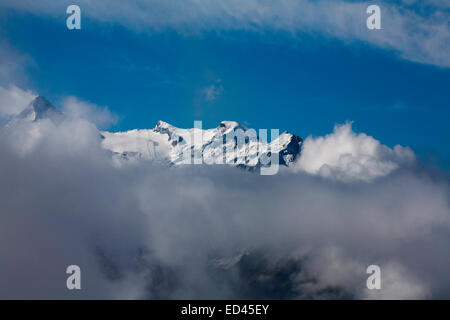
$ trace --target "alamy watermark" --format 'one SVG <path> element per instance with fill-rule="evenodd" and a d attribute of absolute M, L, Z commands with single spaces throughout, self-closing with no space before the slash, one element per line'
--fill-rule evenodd
<path fill-rule="evenodd" d="M 81 29 L 81 10 L 79 6 L 77 5 L 69 5 L 66 10 L 66 13 L 71 15 L 67 18 L 66 23 L 66 25 L 69 30 L 77 29 L 77 30 Z"/>
<path fill-rule="evenodd" d="M 81 30 L 81 10 L 78 5 L 72 4 L 67 7 L 66 13 L 71 15 L 66 19 L 66 25 L 69 30 Z M 370 15 L 366 21 L 366 25 L 369 30 L 381 30 L 381 8 L 377 5 L 369 5 L 366 10 L 366 13 Z"/>
<path fill-rule="evenodd" d="M 381 28 L 381 10 L 379 6 L 377 5 L 369 5 L 366 10 L 366 13 L 371 15 L 367 18 L 366 23 L 366 25 L 369 30 L 380 30 Z"/>
<path fill-rule="evenodd" d="M 70 275 L 66 281 L 66 286 L 68 290 L 81 290 L 81 268 L 77 265 L 71 265 L 66 268 L 66 273 Z M 366 285 L 367 289 L 372 290 L 381 290 L 381 268 L 377 265 L 371 265 L 366 268 L 366 273 L 371 275 L 367 278 Z"/>
<path fill-rule="evenodd" d="M 67 278 L 66 285 L 67 289 L 72 290 L 81 290 L 81 268 L 77 265 L 71 265 L 67 267 L 66 272 L 66 273 L 71 275 Z"/>
<path fill-rule="evenodd" d="M 367 267 L 366 272 L 367 274 L 371 274 L 368 278 L 366 282 L 367 289 L 372 290 L 380 290 L 381 288 L 381 268 L 377 265 L 371 265 Z"/>

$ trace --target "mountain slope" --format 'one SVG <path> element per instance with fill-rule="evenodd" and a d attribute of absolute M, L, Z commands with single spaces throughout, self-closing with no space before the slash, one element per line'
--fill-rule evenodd
<path fill-rule="evenodd" d="M 177 165 L 189 163 L 224 164 L 223 163 L 250 168 L 260 167 L 264 162 L 261 158 L 272 152 L 279 153 L 279 164 L 287 166 L 301 154 L 302 139 L 285 131 L 271 142 L 267 142 L 255 131 L 233 121 L 222 121 L 217 128 L 209 129 L 180 129 L 160 120 L 154 129 L 133 130 L 125 132 L 102 132 L 103 140 L 102 144 L 104 148 L 112 151 L 118 159 L 131 160 L 148 160 Z"/>

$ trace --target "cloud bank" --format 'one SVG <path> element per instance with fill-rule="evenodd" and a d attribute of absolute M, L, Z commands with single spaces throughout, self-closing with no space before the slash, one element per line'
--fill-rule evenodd
<path fill-rule="evenodd" d="M 448 243 L 450 239 L 450 188 L 448 176 L 415 166 L 404 166 L 402 160 L 396 163 L 398 168 L 381 177 L 364 181 L 337 180 L 287 168 L 274 176 L 263 176 L 227 167 L 191 166 L 170 169 L 144 163 L 116 168 L 108 152 L 101 148 L 101 138 L 96 127 L 85 119 L 67 118 L 60 125 L 44 120 L 12 128 L 2 128 L 0 136 L 0 254 L 2 261 L 0 272 L 0 298 L 306 298 L 449 298 L 450 290 Z M 309 138 L 305 167 L 316 170 L 323 162 L 330 162 L 343 172 L 355 159 L 384 169 L 385 159 L 408 158 L 410 150 L 387 150 L 371 137 L 354 134 L 347 125 L 335 129 L 334 133 L 323 138 Z M 82 271 L 82 290 L 76 292 L 65 289 L 66 266 L 78 264 Z M 372 264 L 380 265 L 382 272 L 382 291 L 366 290 L 366 267 Z M 342 155 L 355 151 L 351 162 Z M 318 154 L 317 164 L 308 152 Z M 342 152 L 332 146 L 342 146 Z M 370 154 L 375 160 L 366 159 Z"/>
<path fill-rule="evenodd" d="M 416 162 L 416 158 L 413 152 L 410 148 L 397 145 L 392 149 L 382 144 L 377 140 L 363 133 L 357 134 L 353 132 L 351 123 L 339 126 L 335 126 L 333 133 L 326 136 L 317 138 L 309 137 L 304 140 L 302 154 L 294 168 L 308 173 L 325 177 L 347 181 L 356 180 L 370 180 L 381 176 L 385 176 L 400 167 L 413 166 Z"/>
<path fill-rule="evenodd" d="M 30 90 L 24 90 L 14 85 L 10 85 L 7 88 L 0 86 L 0 117 L 9 117 L 17 114 L 24 110 L 29 103 L 29 102 L 33 100 L 37 95 Z"/>
<path fill-rule="evenodd" d="M 244 30 L 258 32 L 281 31 L 291 35 L 294 39 L 300 34 L 304 33 L 340 39 L 345 42 L 360 41 L 395 52 L 403 58 L 411 61 L 445 67 L 450 67 L 450 58 L 448 54 L 450 43 L 449 11 L 445 1 L 402 1 L 394 3 L 387 1 L 378 1 L 382 11 L 382 30 L 372 31 L 366 28 L 366 8 L 370 3 L 365 1 L 295 0 L 274 1 L 256 0 L 241 1 L 237 0 L 221 1 L 192 0 L 180 1 L 170 0 L 98 1 L 81 0 L 76 3 L 81 7 L 83 15 L 100 22 L 120 24 L 133 30 L 158 32 L 170 29 L 185 34 L 191 34 L 206 31 Z M 71 3 L 67 1 L 22 1 L 6 0 L 1 3 L 3 7 L 17 9 L 42 15 L 51 15 L 58 18 L 65 15 L 65 9 Z"/>

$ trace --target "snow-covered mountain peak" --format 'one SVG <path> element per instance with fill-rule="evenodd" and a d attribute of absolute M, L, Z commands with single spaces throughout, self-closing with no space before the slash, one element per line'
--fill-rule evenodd
<path fill-rule="evenodd" d="M 226 133 L 230 132 L 234 130 L 241 129 L 244 131 L 248 130 L 246 127 L 237 122 L 233 121 L 222 121 L 217 128 L 220 132 L 225 133 Z"/>
<path fill-rule="evenodd" d="M 285 131 L 279 136 L 271 136 L 271 142 L 267 141 L 268 135 L 262 130 L 252 130 L 235 121 L 222 121 L 216 128 L 202 129 L 201 123 L 194 123 L 194 128 L 182 129 L 163 121 L 159 121 L 153 129 L 139 129 L 123 132 L 110 132 L 104 131 L 100 132 L 102 147 L 111 152 L 117 161 L 150 161 L 173 166 L 188 164 L 225 164 L 252 169 L 265 167 L 275 162 L 288 167 L 301 154 L 302 139 Z M 44 119 L 49 119 L 55 123 L 61 123 L 65 117 L 63 113 L 56 108 L 44 97 L 38 96 L 19 114 L 6 125 L 11 128 L 16 125 L 32 123 Z M 271 159 L 267 163 L 267 158 Z"/>
<path fill-rule="evenodd" d="M 41 119 L 49 119 L 55 122 L 59 122 L 63 118 L 63 114 L 57 109 L 45 98 L 40 95 L 30 102 L 30 103 L 25 109 L 14 118 L 14 121 L 19 121 L 32 122 L 37 121 Z"/>
<path fill-rule="evenodd" d="M 160 120 L 155 127 L 154 130 L 157 131 L 165 129 L 174 129 L 175 127 L 168 123 Z"/>
<path fill-rule="evenodd" d="M 201 157 L 207 164 L 229 164 L 249 168 L 261 166 L 261 155 L 269 153 L 278 153 L 280 165 L 290 166 L 301 153 L 302 139 L 285 131 L 270 142 L 257 136 L 243 139 L 236 136 L 239 128 L 246 136 L 249 129 L 235 121 L 222 121 L 217 128 L 209 129 L 201 129 L 197 128 L 185 129 L 178 128 L 164 121 L 159 121 L 153 130 L 136 130 L 112 133 L 108 132 L 102 132 L 103 139 L 102 144 L 104 148 L 110 150 L 121 160 L 148 160 L 179 165 L 189 163 L 196 157 Z"/>

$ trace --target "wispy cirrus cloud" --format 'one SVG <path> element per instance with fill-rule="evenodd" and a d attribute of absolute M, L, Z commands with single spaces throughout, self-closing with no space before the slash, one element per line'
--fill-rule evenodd
<path fill-rule="evenodd" d="M 9 42 L 4 39 L 0 39 L 0 85 L 7 86 L 15 84 L 21 84 L 26 82 L 27 78 L 26 67 L 34 65 L 34 61 L 26 54 L 20 52 L 15 48 L 10 45 Z"/>
<path fill-rule="evenodd" d="M 211 103 L 218 99 L 222 94 L 224 90 L 220 79 L 214 83 L 202 89 L 202 93 L 205 101 Z"/>
<path fill-rule="evenodd" d="M 423 2 L 413 1 L 403 1 L 394 3 L 387 1 L 378 1 L 382 11 L 382 30 L 366 30 L 366 9 L 369 3 L 365 1 L 323 0 L 316 1 L 304 0 L 293 0 L 275 1 L 253 0 L 244 1 L 234 0 L 225 1 L 189 0 L 184 1 L 166 0 L 155 0 L 151 1 L 137 0 L 124 2 L 116 0 L 110 1 L 91 1 L 81 0 L 77 2 L 81 6 L 83 15 L 101 22 L 108 22 L 120 24 L 134 30 L 160 32 L 169 29 L 176 30 L 181 33 L 189 34 L 212 30 L 243 30 L 259 32 L 276 31 L 283 31 L 295 38 L 298 33 L 320 34 L 345 41 L 362 41 L 381 48 L 394 51 L 403 58 L 411 61 L 445 67 L 450 67 L 450 24 L 450 14 L 444 1 Z M 70 1 L 18 1 L 5 0 L 1 6 L 42 14 L 47 14 L 60 17 L 65 15 L 65 8 Z"/>

